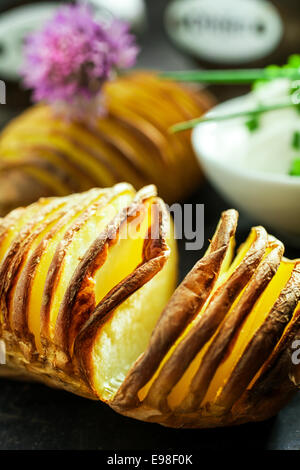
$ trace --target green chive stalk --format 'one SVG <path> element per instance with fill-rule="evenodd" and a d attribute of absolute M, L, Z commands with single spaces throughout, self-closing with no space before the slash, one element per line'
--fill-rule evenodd
<path fill-rule="evenodd" d="M 261 106 L 255 109 L 251 110 L 247 110 L 229 114 L 207 116 L 202 118 L 198 118 L 176 124 L 170 128 L 170 132 L 175 133 L 177 132 L 191 129 L 202 123 L 223 121 L 243 117 L 253 117 L 258 116 L 264 113 L 282 109 L 291 108 L 297 109 L 298 105 L 291 102 L 286 103 L 281 103 L 273 105 L 265 106 Z"/>
<path fill-rule="evenodd" d="M 258 80 L 272 80 L 278 78 L 287 78 L 291 80 L 300 80 L 300 68 L 285 67 L 281 68 L 268 67 L 264 69 L 248 69 L 226 70 L 204 70 L 163 72 L 159 75 L 163 78 L 186 82 L 199 82 L 207 84 L 250 84 Z"/>

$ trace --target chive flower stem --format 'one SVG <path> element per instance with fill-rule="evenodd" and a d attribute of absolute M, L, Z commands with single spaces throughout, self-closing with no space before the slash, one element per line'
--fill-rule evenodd
<path fill-rule="evenodd" d="M 261 106 L 255 109 L 242 111 L 234 113 L 221 115 L 211 115 L 204 117 L 194 119 L 176 124 L 170 128 L 170 132 L 175 133 L 177 132 L 191 129 L 202 123 L 223 121 L 243 117 L 251 117 L 259 115 L 268 112 L 288 108 L 295 108 L 300 105 L 290 102 L 286 103 L 282 103 L 271 105 Z"/>
<path fill-rule="evenodd" d="M 170 79 L 186 82 L 199 82 L 209 84 L 250 84 L 257 80 L 268 80 L 278 78 L 287 78 L 293 80 L 300 79 L 300 68 L 284 67 L 285 68 L 271 69 L 267 68 L 263 69 L 248 69 L 226 70 L 199 70 L 185 71 L 163 72 L 160 75 L 161 78 Z"/>

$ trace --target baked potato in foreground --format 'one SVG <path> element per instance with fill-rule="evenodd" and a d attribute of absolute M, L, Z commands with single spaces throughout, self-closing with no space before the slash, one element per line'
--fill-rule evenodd
<path fill-rule="evenodd" d="M 102 309 L 101 332 L 99 339 L 108 343 L 98 352 L 102 370 L 113 383 L 125 376 L 132 364 L 146 348 L 152 330 L 159 315 L 174 290 L 177 272 L 176 247 L 172 231 L 171 220 L 163 202 L 156 195 L 155 186 L 149 186 L 136 193 L 131 185 L 123 183 L 107 189 L 93 189 L 87 192 L 64 197 L 43 199 L 25 208 L 18 208 L 2 219 L 0 231 L 0 294 L 1 336 L 5 341 L 7 353 L 7 365 L 0 368 L 0 374 L 24 373 L 33 378 L 94 398 L 95 394 L 78 368 L 73 349 L 79 332 L 95 309 Z M 107 362 L 107 354 L 112 358 Z"/>
<path fill-rule="evenodd" d="M 138 189 L 149 183 L 156 184 L 162 197 L 169 203 L 179 200 L 189 195 L 197 188 L 203 177 L 192 148 L 189 131 L 176 134 L 169 133 L 169 127 L 178 122 L 198 117 L 207 111 L 215 103 L 208 92 L 194 90 L 171 81 L 161 79 L 153 73 L 135 71 L 106 83 L 104 89 L 104 97 L 108 113 L 92 122 L 88 115 L 84 121 L 69 121 L 58 117 L 50 106 L 42 103 L 31 107 L 11 122 L 4 130 L 0 137 L 0 215 L 4 215 L 9 211 L 21 205 L 32 203 L 42 196 L 62 196 L 96 187 L 108 187 L 119 182 L 128 181 Z"/>
<path fill-rule="evenodd" d="M 130 185 L 123 183 L 108 189 L 97 189 L 67 197 L 42 199 L 26 208 L 18 208 L 0 221 L 0 290 L 1 338 L 6 344 L 7 364 L 0 367 L 0 375 L 36 380 L 94 399 L 100 399 L 122 414 L 135 418 L 174 427 L 215 427 L 265 419 L 276 413 L 297 388 L 299 371 L 291 362 L 291 344 L 299 336 L 300 260 L 291 261 L 283 257 L 284 248 L 281 242 L 268 235 L 263 227 L 254 227 L 248 238 L 235 255 L 235 237 L 238 215 L 234 209 L 224 212 L 206 254 L 194 267 L 175 291 L 177 256 L 171 221 L 164 204 L 157 196 L 153 186 L 149 186 L 136 193 Z"/>

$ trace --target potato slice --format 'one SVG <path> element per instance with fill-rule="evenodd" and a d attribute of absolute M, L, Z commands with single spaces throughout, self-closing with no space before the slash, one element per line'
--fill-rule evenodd
<path fill-rule="evenodd" d="M 280 339 L 285 327 L 292 318 L 295 309 L 300 299 L 300 263 L 295 263 L 283 260 L 275 275 L 259 299 L 254 308 L 251 316 L 247 318 L 232 350 L 231 361 L 226 360 L 220 369 L 217 381 L 223 373 L 222 388 L 218 393 L 215 402 L 217 407 L 230 409 L 240 396 L 256 373 L 271 353 Z M 212 388 L 217 386 L 212 383 Z"/>
<path fill-rule="evenodd" d="M 49 223 L 54 223 L 61 215 L 70 198 L 68 198 L 42 200 L 28 208 L 17 221 L 13 221 L 8 227 L 1 245 L 1 251 L 3 255 L 2 261 L 0 267 L 0 291 L 1 313 L 3 323 L 9 328 L 9 310 L 7 304 L 7 295 L 13 286 L 15 279 L 30 247 L 31 242 L 41 233 L 46 229 Z"/>
<path fill-rule="evenodd" d="M 171 228 L 169 224 L 169 218 L 165 213 L 164 206 L 156 199 L 155 210 L 159 212 L 153 223 L 158 224 L 159 239 L 148 239 L 146 245 L 141 245 L 139 250 L 135 255 L 138 262 L 132 273 L 115 287 L 97 306 L 94 313 L 77 338 L 75 344 L 75 349 L 79 362 L 84 369 L 90 384 L 97 395 L 104 401 L 111 399 L 115 394 L 131 366 L 144 350 L 148 342 L 152 330 L 162 310 L 172 293 L 176 279 L 176 252 Z M 134 245 L 130 239 L 122 240 L 124 244 L 123 249 L 133 254 Z M 141 224 L 141 236 L 149 225 L 148 220 L 152 210 Z M 150 203 L 149 209 L 154 205 Z"/>
<path fill-rule="evenodd" d="M 152 188 L 148 187 L 146 191 L 140 191 L 129 205 L 110 223 L 108 228 L 99 235 L 76 268 L 59 310 L 58 316 L 55 326 L 54 344 L 56 348 L 60 348 L 67 354 L 72 354 L 74 341 L 81 327 L 95 309 L 96 305 L 120 282 L 128 276 L 143 261 L 143 252 L 145 239 L 151 220 L 152 201 L 154 193 Z M 116 273 L 111 266 L 119 266 Z M 72 327 L 69 326 L 72 318 Z M 84 303 L 85 309 L 81 308 Z"/>
<path fill-rule="evenodd" d="M 18 304 L 22 304 L 24 292 L 20 293 L 20 282 L 22 285 L 24 269 L 26 271 L 27 262 L 31 257 L 35 250 L 45 238 L 49 232 L 56 231 L 61 220 L 69 213 L 73 210 L 74 204 L 82 202 L 84 195 L 77 195 L 71 199 L 69 196 L 64 205 L 57 210 L 55 209 L 45 217 L 42 223 L 37 224 L 31 228 L 30 232 L 19 246 L 14 255 L 14 274 L 7 286 L 7 290 L 8 294 L 7 301 L 9 313 L 9 320 L 10 326 L 15 335 L 21 338 L 26 335 L 28 318 L 25 309 L 19 307 Z"/>
<path fill-rule="evenodd" d="M 104 198 L 108 191 L 102 190 L 92 190 L 88 193 L 81 196 L 72 198 L 72 204 L 65 213 L 54 225 L 50 227 L 36 239 L 27 255 L 27 259 L 24 263 L 20 277 L 15 285 L 11 309 L 14 313 L 15 318 L 19 318 L 22 327 L 19 333 L 24 341 L 28 339 L 34 349 L 36 346 L 41 353 L 40 328 L 40 312 L 42 303 L 43 289 L 48 271 L 53 255 L 58 244 L 62 239 L 66 231 L 78 222 L 78 218 L 86 211 L 88 207 L 92 207 Z"/>
<path fill-rule="evenodd" d="M 47 198 L 33 204 L 25 210 L 21 208 L 16 209 L 9 214 L 3 221 L 1 226 L 0 243 L 0 259 L 3 260 L 14 239 L 15 239 L 21 230 L 30 222 L 36 218 L 36 214 L 40 213 L 41 209 L 45 206 L 46 210 L 50 205 L 51 199 Z M 58 204 L 62 204 L 61 200 Z"/>
<path fill-rule="evenodd" d="M 23 129 L 15 134 L 14 138 L 19 139 L 28 147 L 34 152 L 36 148 L 45 145 L 52 147 L 55 151 L 62 152 L 71 156 L 76 165 L 80 165 L 87 170 L 90 175 L 94 175 L 94 182 L 99 184 L 108 182 L 111 183 L 118 181 L 122 177 L 118 173 L 116 168 L 109 164 L 102 156 L 98 148 L 87 143 L 77 136 L 76 129 L 70 128 L 68 133 L 58 121 L 52 122 L 53 118 L 50 114 L 49 120 L 39 122 L 39 125 L 36 129 L 35 126 Z M 49 126 L 51 130 L 49 133 Z"/>
<path fill-rule="evenodd" d="M 114 130 L 108 128 L 106 133 L 101 131 L 95 126 L 90 126 L 75 122 L 71 125 L 67 121 L 57 120 L 53 123 L 53 116 L 49 109 L 47 115 L 44 109 L 40 107 L 30 120 L 31 128 L 24 126 L 15 129 L 15 145 L 17 146 L 19 141 L 22 140 L 22 150 L 26 144 L 30 155 L 39 155 L 45 157 L 46 161 L 49 161 L 49 153 L 52 149 L 51 161 L 57 164 L 57 169 L 61 171 L 63 169 L 67 172 L 77 170 L 74 174 L 76 183 L 81 181 L 86 174 L 95 184 L 101 182 L 101 177 L 100 180 L 95 172 L 91 173 L 82 160 L 76 159 L 72 152 L 68 152 L 66 147 L 62 148 L 62 138 L 68 143 L 78 142 L 83 144 L 85 151 L 89 152 L 89 157 L 96 161 L 97 164 L 104 166 L 115 178 L 124 179 L 129 175 L 140 179 L 144 176 L 131 157 L 127 152 L 122 152 L 114 143 L 119 141 L 117 134 L 123 130 L 118 128 L 117 132 L 111 132 Z M 6 152 L 5 155 L 8 155 L 8 149 L 12 149 L 13 143 L 9 140 L 5 147 Z M 39 124 L 39 133 L 33 131 L 36 124 Z M 49 133 L 48 129 L 52 127 L 55 123 L 55 130 Z M 51 141 L 58 146 L 49 145 L 52 138 L 57 140 Z M 83 172 L 82 176 L 78 175 L 78 168 Z M 110 120 L 103 120 L 104 126 L 106 122 L 110 125 Z M 131 137 L 125 130 L 125 138 Z M 41 139 L 45 142 L 38 144 Z M 115 134 L 115 139 L 110 137 Z"/>
<path fill-rule="evenodd" d="M 138 399 L 137 395 L 140 389 L 149 381 L 175 341 L 205 303 L 209 296 L 213 288 L 225 259 L 226 264 L 228 253 L 230 253 L 237 223 L 237 215 L 236 211 L 229 211 L 223 214 L 210 248 L 206 256 L 195 265 L 192 271 L 188 274 L 183 282 L 177 289 L 168 305 L 162 314 L 151 337 L 150 343 L 146 351 L 137 362 L 129 373 L 124 382 L 121 386 L 114 400 L 117 406 L 132 406 L 136 403 Z M 160 331 L 164 331 L 163 338 Z M 191 295 L 186 297 L 186 293 Z M 184 306 L 182 303 L 183 298 Z"/>
<path fill-rule="evenodd" d="M 267 233 L 259 227 L 253 231 L 257 233 L 245 256 L 243 263 L 239 264 L 233 271 L 229 268 L 226 279 L 219 285 L 206 306 L 198 312 L 198 314 L 190 328 L 179 339 L 175 348 L 161 370 L 151 387 L 145 400 L 159 408 L 165 408 L 177 406 L 189 391 L 190 382 L 198 366 L 200 359 L 197 355 L 205 345 L 212 337 L 216 331 L 219 325 L 251 277 L 262 258 L 265 252 L 267 243 Z M 172 394 L 167 402 L 167 397 L 172 389 Z M 182 376 L 182 380 L 176 388 L 175 386 Z"/>
<path fill-rule="evenodd" d="M 64 237 L 56 248 L 48 272 L 43 293 L 44 297 L 41 309 L 41 338 L 45 345 L 53 341 L 55 334 L 56 322 L 62 302 L 75 270 L 87 251 L 87 249 L 95 239 L 95 234 L 101 234 L 119 212 L 131 202 L 134 196 L 134 189 L 130 186 L 121 187 L 116 186 L 112 194 L 111 201 L 104 207 L 99 206 L 97 210 L 80 225 L 73 227 L 65 233 Z"/>
<path fill-rule="evenodd" d="M 283 246 L 279 241 L 263 260 L 258 267 L 250 281 L 242 293 L 238 300 L 230 310 L 224 320 L 219 327 L 217 332 L 202 353 L 202 357 L 198 369 L 191 382 L 188 393 L 183 401 L 180 405 L 180 409 L 191 410 L 197 409 L 203 400 L 209 387 L 211 394 L 213 378 L 220 363 L 226 355 L 234 337 L 237 333 L 243 321 L 251 312 L 258 298 L 264 291 L 278 269 L 283 253 Z M 211 398 L 208 396 L 205 401 L 210 402 Z"/>

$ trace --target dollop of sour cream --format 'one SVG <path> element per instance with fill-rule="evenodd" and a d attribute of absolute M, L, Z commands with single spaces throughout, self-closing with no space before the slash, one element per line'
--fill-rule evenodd
<path fill-rule="evenodd" d="M 203 125 L 207 126 L 206 131 L 211 134 L 211 139 L 206 139 L 206 143 L 210 146 L 209 153 L 218 158 L 225 160 L 227 164 L 236 166 L 244 169 L 262 172 L 288 175 L 293 161 L 296 156 L 300 157 L 300 150 L 294 149 L 292 143 L 295 132 L 300 132 L 300 114 L 296 108 L 288 108 L 264 113 L 259 116 L 259 127 L 251 132 L 246 125 L 247 117 L 241 117 L 223 121 L 211 122 Z M 210 114 L 215 115 L 223 115 L 256 109 L 261 105 L 272 105 L 289 102 L 291 82 L 286 79 L 276 79 L 241 97 L 226 102 L 216 107 Z"/>

